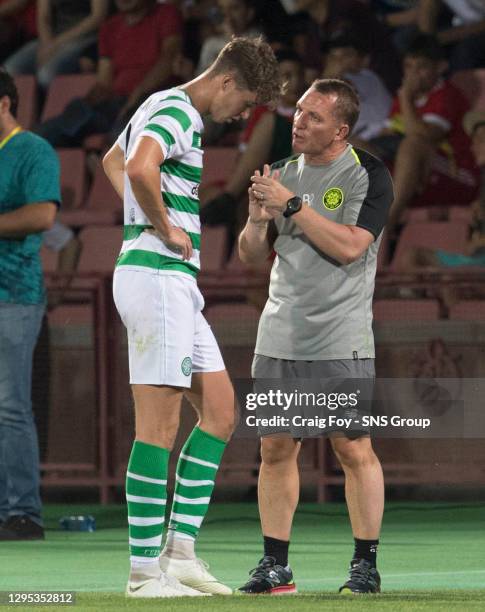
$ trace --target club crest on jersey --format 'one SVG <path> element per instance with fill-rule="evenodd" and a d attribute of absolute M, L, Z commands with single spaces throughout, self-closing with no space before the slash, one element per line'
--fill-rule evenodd
<path fill-rule="evenodd" d="M 192 371 L 192 361 L 190 357 L 185 357 L 181 363 L 181 367 L 182 373 L 186 376 L 190 376 L 190 375 Z"/>
<path fill-rule="evenodd" d="M 332 211 L 340 207 L 343 202 L 344 198 L 343 191 L 339 188 L 334 187 L 327 190 L 324 194 L 322 200 L 325 208 Z"/>

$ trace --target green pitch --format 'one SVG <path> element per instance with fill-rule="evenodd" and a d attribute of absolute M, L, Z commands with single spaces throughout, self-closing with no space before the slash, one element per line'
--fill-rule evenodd
<path fill-rule="evenodd" d="M 301 506 L 296 516 L 290 551 L 290 558 L 300 595 L 289 597 L 223 597 L 200 599 L 167 600 L 159 602 L 125 600 L 123 595 L 128 567 L 127 538 L 125 511 L 122 506 L 50 506 L 45 509 L 47 540 L 38 542 L 0 543 L 0 591 L 70 590 L 78 593 L 75 610 L 94 609 L 104 610 L 133 609 L 179 611 L 229 611 L 260 612 L 286 609 L 291 611 L 324 610 L 485 610 L 485 542 L 484 521 L 485 509 L 484 505 L 389 504 L 386 511 L 379 555 L 379 568 L 382 577 L 383 595 L 367 597 L 339 597 L 334 594 L 346 576 L 346 569 L 352 553 L 352 538 L 344 505 L 337 504 L 323 505 L 306 504 Z M 261 556 L 260 530 L 256 506 L 251 504 L 215 504 L 211 509 L 202 530 L 198 548 L 199 555 L 209 562 L 214 573 L 231 586 L 238 587 Z M 97 519 L 97 531 L 92 533 L 58 531 L 57 519 L 64 514 L 81 514 L 92 513 Z"/>

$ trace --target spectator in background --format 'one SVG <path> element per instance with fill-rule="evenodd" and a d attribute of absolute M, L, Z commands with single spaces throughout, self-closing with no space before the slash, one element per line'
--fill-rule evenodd
<path fill-rule="evenodd" d="M 395 91 L 400 81 L 399 61 L 397 53 L 393 45 L 389 29 L 383 23 L 379 22 L 368 6 L 357 0 L 295 0 L 296 5 L 300 12 L 293 15 L 291 21 L 293 33 L 293 46 L 302 58 L 307 69 L 306 80 L 308 85 L 321 74 L 323 66 L 322 50 L 331 38 L 344 31 L 358 31 L 367 43 L 370 53 L 370 68 L 376 72 L 383 80 L 390 91 Z"/>
<path fill-rule="evenodd" d="M 42 539 L 44 535 L 41 516 L 41 502 L 39 492 L 39 449 L 31 402 L 32 357 L 45 307 L 45 297 L 39 252 L 43 232 L 52 226 L 60 200 L 59 163 L 55 152 L 47 142 L 32 133 L 22 130 L 15 118 L 18 102 L 18 96 L 13 79 L 8 73 L 0 70 L 0 210 L 0 259 L 2 272 L 0 278 L 0 540 Z"/>
<path fill-rule="evenodd" d="M 392 164 L 395 193 L 395 198 L 387 227 L 390 234 L 394 232 L 402 214 L 419 193 L 422 205 L 450 203 L 468 203 L 475 197 L 477 181 L 469 140 L 461 126 L 468 104 L 461 92 L 448 81 L 442 79 L 447 66 L 443 50 L 435 38 L 428 35 L 418 34 L 404 56 L 404 76 L 402 84 L 394 100 L 386 126 L 378 137 L 371 141 L 369 149 Z"/>
<path fill-rule="evenodd" d="M 360 105 L 360 113 L 359 118 L 352 132 L 351 142 L 367 141 L 379 134 L 391 108 L 392 98 L 379 76 L 367 67 L 369 62 L 369 50 L 367 44 L 363 39 L 348 32 L 344 32 L 328 42 L 322 78 L 337 78 L 349 81 L 354 87 L 359 95 Z"/>
<path fill-rule="evenodd" d="M 128 115 L 152 92 L 171 83 L 173 61 L 181 46 L 182 34 L 182 18 L 176 7 L 170 3 L 158 4 L 152 0 L 116 0 L 118 13 L 111 17 L 102 25 L 99 36 L 100 59 L 98 63 L 96 83 L 86 97 L 76 99 L 68 104 L 62 114 L 47 121 L 34 130 L 49 141 L 53 146 L 80 146 L 85 138 L 94 133 L 117 132 L 119 126 L 125 124 Z"/>
<path fill-rule="evenodd" d="M 78 61 L 83 51 L 93 44 L 96 40 L 96 31 L 108 12 L 109 0 L 37 0 L 37 21 L 38 39 L 29 42 L 6 60 L 5 67 L 11 75 L 28 74 L 35 74 L 41 87 L 45 90 L 57 74 L 75 73 L 79 71 Z"/>
<path fill-rule="evenodd" d="M 245 220 L 247 205 L 247 191 L 254 168 L 262 168 L 265 163 L 272 163 L 277 160 L 288 157 L 292 151 L 292 123 L 297 101 L 304 90 L 303 77 L 303 66 L 297 54 L 290 50 L 282 50 L 276 53 L 283 81 L 288 85 L 276 108 L 272 110 L 266 106 L 259 106 L 254 109 L 241 139 L 241 154 L 236 163 L 232 174 L 223 191 L 208 202 L 201 210 L 201 222 L 211 226 L 220 225 L 227 225 L 229 232 L 229 252 L 231 252 L 238 232 Z"/>
<path fill-rule="evenodd" d="M 426 33 L 435 34 L 442 45 L 446 47 L 448 54 L 450 72 L 461 70 L 485 67 L 485 3 L 481 0 L 420 0 L 419 7 L 418 23 L 421 30 Z M 445 7 L 452 13 L 452 27 L 440 28 L 439 18 Z"/>
<path fill-rule="evenodd" d="M 37 35 L 36 22 L 36 4 L 35 0 L 0 0 L 0 63 L 25 43 Z"/>
<path fill-rule="evenodd" d="M 219 52 L 233 36 L 242 36 L 256 38 L 261 35 L 261 29 L 254 24 L 256 7 L 255 0 L 218 0 L 218 13 L 212 18 L 216 21 L 220 20 L 217 27 L 219 33 L 206 39 L 203 43 L 197 68 L 196 75 L 201 74 L 214 62 Z M 217 124 L 207 115 L 204 119 L 204 142 L 205 146 L 233 143 L 241 129 L 241 121 L 231 124 Z M 184 77 L 188 77 L 187 72 Z"/>
<path fill-rule="evenodd" d="M 261 34 L 261 29 L 254 24 L 255 16 L 255 5 L 254 0 L 218 0 L 218 4 L 221 22 L 219 27 L 220 33 L 206 39 L 201 49 L 199 61 L 196 71 L 197 75 L 205 71 L 215 60 L 219 53 L 232 36 L 243 36 L 256 37 Z"/>
<path fill-rule="evenodd" d="M 480 169 L 481 175 L 479 198 L 471 204 L 472 216 L 470 227 L 470 238 L 464 253 L 453 253 L 441 250 L 435 250 L 420 248 L 410 250 L 407 258 L 403 265 L 406 271 L 426 266 L 451 268 L 460 267 L 485 266 L 485 112 L 470 111 L 464 116 L 463 127 L 471 139 L 471 148 L 477 165 Z M 447 304 L 450 305 L 450 299 Z"/>
<path fill-rule="evenodd" d="M 371 0 L 369 4 L 379 19 L 385 23 L 392 30 L 392 38 L 395 46 L 398 51 L 403 52 L 408 45 L 410 39 L 415 35 L 417 28 L 419 0 Z"/>

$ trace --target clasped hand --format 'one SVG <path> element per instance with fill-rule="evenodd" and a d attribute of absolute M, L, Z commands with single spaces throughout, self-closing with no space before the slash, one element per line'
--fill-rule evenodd
<path fill-rule="evenodd" d="M 295 195 L 279 182 L 279 171 L 277 170 L 270 177 L 270 167 L 266 163 L 263 170 L 263 176 L 257 169 L 251 178 L 252 184 L 248 191 L 249 193 L 249 206 L 250 218 L 256 221 L 269 220 L 278 216 L 286 209 L 286 202 Z M 257 216 L 257 219 L 252 216 Z"/>

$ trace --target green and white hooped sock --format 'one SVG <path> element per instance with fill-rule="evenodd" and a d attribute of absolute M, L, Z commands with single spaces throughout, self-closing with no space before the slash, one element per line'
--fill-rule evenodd
<path fill-rule="evenodd" d="M 196 539 L 202 522 L 207 512 L 215 481 L 216 474 L 227 443 L 223 440 L 203 431 L 196 426 L 182 448 L 177 465 L 174 497 L 170 519 L 169 528 L 176 537 Z"/>
<path fill-rule="evenodd" d="M 166 497 L 169 450 L 139 441 L 134 441 L 128 465 L 126 483 L 126 496 L 128 512 L 130 559 L 132 565 L 157 562 L 160 552 L 166 505 Z"/>

